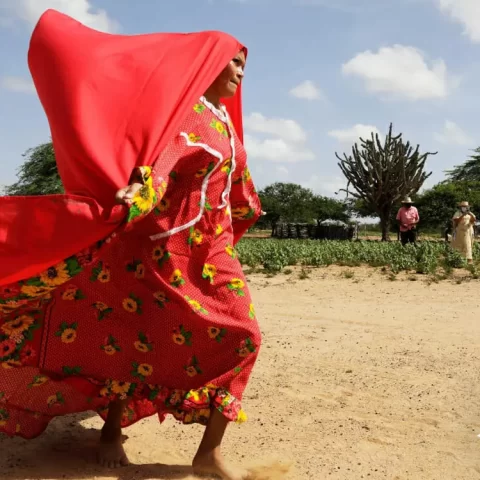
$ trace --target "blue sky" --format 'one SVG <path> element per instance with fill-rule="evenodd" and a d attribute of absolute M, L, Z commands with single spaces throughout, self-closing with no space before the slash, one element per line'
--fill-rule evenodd
<path fill-rule="evenodd" d="M 223 30 L 234 35 L 250 49 L 244 89 L 244 110 L 247 147 L 252 173 L 258 187 L 277 181 L 294 181 L 329 196 L 344 185 L 334 152 L 348 151 L 353 141 L 373 131 L 385 132 L 390 122 L 410 141 L 425 150 L 440 152 L 426 164 L 433 174 L 427 186 L 442 179 L 444 170 L 465 161 L 473 148 L 478 146 L 480 100 L 477 92 L 480 75 L 480 0 L 178 0 L 174 2 L 150 0 L 0 0 L 0 184 L 12 183 L 25 150 L 49 139 L 48 125 L 32 86 L 26 62 L 29 37 L 35 22 L 45 9 L 56 8 L 98 29 L 127 34 L 167 31 Z"/>

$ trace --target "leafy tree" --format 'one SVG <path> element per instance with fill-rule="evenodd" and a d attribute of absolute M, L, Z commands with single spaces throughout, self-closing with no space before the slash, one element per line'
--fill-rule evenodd
<path fill-rule="evenodd" d="M 395 205 L 406 195 L 412 195 L 419 191 L 425 181 L 431 174 L 424 171 L 426 161 L 429 155 L 436 155 L 429 152 L 420 154 L 418 144 L 414 151 L 409 142 L 403 142 L 401 133 L 395 136 L 392 134 L 393 127 L 391 123 L 389 131 L 383 144 L 380 142 L 379 135 L 372 132 L 371 139 L 364 140 L 360 138 L 360 147 L 356 142 L 353 147 L 351 155 L 343 154 L 343 158 L 336 153 L 340 168 L 348 182 L 345 192 L 364 202 L 364 207 L 371 210 L 379 217 L 382 228 L 382 241 L 389 241 L 392 213 Z M 348 190 L 351 185 L 354 191 Z"/>
<path fill-rule="evenodd" d="M 449 224 L 459 202 L 466 200 L 470 203 L 472 211 L 480 213 L 480 181 L 472 182 L 443 182 L 426 191 L 419 196 L 417 202 L 421 219 L 421 224 L 427 228 L 442 228 Z"/>
<path fill-rule="evenodd" d="M 259 192 L 259 196 L 261 201 L 263 210 L 268 213 L 261 219 L 270 225 L 272 232 L 276 224 L 280 220 L 288 222 L 311 222 L 315 217 L 315 211 L 314 204 L 315 196 L 312 191 L 294 183 L 287 183 L 277 182 L 266 187 Z"/>
<path fill-rule="evenodd" d="M 58 172 L 52 143 L 49 142 L 28 150 L 23 156 L 27 159 L 20 167 L 17 174 L 18 178 L 17 182 L 4 188 L 3 194 L 8 195 L 39 195 L 63 193 L 63 186 Z"/>
<path fill-rule="evenodd" d="M 352 216 L 363 218 L 376 217 L 377 215 L 376 211 L 369 206 L 369 204 L 362 199 L 350 197 L 345 200 L 345 203 L 350 212 Z"/>
<path fill-rule="evenodd" d="M 318 222 L 328 219 L 340 220 L 346 222 L 349 218 L 349 212 L 347 206 L 342 202 L 331 198 L 315 195 L 311 190 L 294 183 L 285 183 L 277 182 L 262 189 L 259 193 L 263 210 L 268 213 L 258 221 L 257 226 L 267 225 L 273 230 L 278 222 L 282 221 L 296 223 L 311 223 L 314 219 Z"/>
<path fill-rule="evenodd" d="M 446 172 L 448 181 L 455 182 L 461 181 L 472 182 L 480 182 L 480 147 L 474 150 L 475 154 L 470 157 L 467 161 L 460 165 L 456 166 L 451 170 Z"/>
<path fill-rule="evenodd" d="M 313 203 L 314 207 L 315 216 L 314 217 L 318 223 L 328 219 L 334 220 L 338 220 L 347 223 L 350 219 L 350 213 L 348 205 L 345 203 L 337 200 L 333 198 L 322 196 L 316 196 Z"/>

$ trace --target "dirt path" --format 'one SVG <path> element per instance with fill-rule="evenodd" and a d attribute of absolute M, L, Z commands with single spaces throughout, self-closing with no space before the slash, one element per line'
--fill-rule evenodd
<path fill-rule="evenodd" d="M 368 269 L 355 269 L 353 279 L 343 278 L 337 268 L 313 270 L 310 279 L 299 280 L 296 273 L 267 279 L 259 275 L 251 276 L 251 285 L 264 335 L 264 346 L 245 400 L 245 407 L 250 417 L 248 424 L 231 428 L 224 448 L 232 460 L 243 465 L 262 464 L 279 460 L 293 461 L 295 465 L 288 478 L 294 480 L 307 479 L 472 480 L 480 477 L 480 388 L 479 380 L 480 332 L 480 302 L 478 281 L 459 284 L 445 282 L 429 285 L 422 281 L 390 281 Z M 145 420 L 128 430 L 127 450 L 136 465 L 111 474 L 91 464 L 99 419 L 79 416 L 56 420 L 42 437 L 32 442 L 0 438 L 0 478 L 5 480 L 46 479 L 118 480 L 189 479 L 189 463 L 201 434 L 201 428 L 180 426 L 171 421 L 160 427 L 154 419 Z"/>

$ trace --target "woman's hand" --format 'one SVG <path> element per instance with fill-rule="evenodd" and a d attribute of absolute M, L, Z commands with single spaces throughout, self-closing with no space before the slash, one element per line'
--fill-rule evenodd
<path fill-rule="evenodd" d="M 134 183 L 127 186 L 117 191 L 115 198 L 118 204 L 129 204 L 135 195 L 140 189 L 143 185 L 140 183 Z"/>

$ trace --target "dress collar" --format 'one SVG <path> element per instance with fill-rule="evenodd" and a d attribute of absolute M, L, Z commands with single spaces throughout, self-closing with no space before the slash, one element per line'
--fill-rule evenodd
<path fill-rule="evenodd" d="M 201 98 L 200 96 L 200 101 L 216 116 L 222 121 L 226 123 L 228 123 L 228 114 L 226 110 L 226 108 L 222 103 L 219 110 L 218 108 L 217 108 L 203 96 Z"/>

